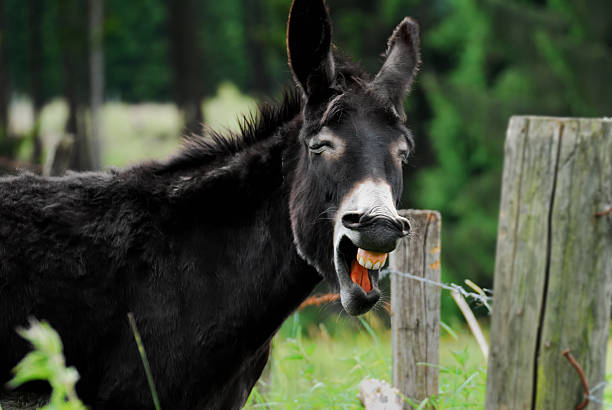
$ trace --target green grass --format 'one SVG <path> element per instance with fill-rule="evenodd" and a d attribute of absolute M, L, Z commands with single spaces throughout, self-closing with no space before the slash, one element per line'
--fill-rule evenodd
<path fill-rule="evenodd" d="M 139 161 L 150 159 L 164 159 L 171 155 L 178 150 L 180 145 L 181 121 L 177 108 L 172 104 L 145 104 L 131 105 L 117 102 L 105 104 L 103 112 L 104 136 L 102 143 L 103 157 L 103 165 L 108 166 L 124 166 Z M 204 100 L 203 109 L 206 126 L 219 130 L 236 128 L 239 116 L 250 112 L 255 106 L 255 102 L 252 98 L 240 94 L 233 84 L 223 83 L 219 88 L 216 97 Z"/>
<path fill-rule="evenodd" d="M 380 319 L 369 313 L 361 323 L 342 316 L 338 319 L 347 323 L 334 324 L 335 332 L 331 335 L 324 323 L 311 327 L 306 331 L 300 327 L 298 317 L 294 316 L 288 320 L 273 341 L 273 348 L 268 366 L 249 398 L 246 409 L 272 408 L 293 409 L 329 409 L 362 408 L 357 398 L 357 390 L 360 381 L 365 377 L 382 379 L 392 383 L 391 366 L 391 331 L 383 325 Z M 486 382 L 486 364 L 473 336 L 461 324 L 455 326 L 451 333 L 441 330 L 439 367 L 440 371 L 439 386 L 440 394 L 428 401 L 435 409 L 484 409 Z M 612 383 L 612 353 L 607 354 L 606 380 Z M 604 403 L 612 406 L 612 386 L 608 385 L 604 393 Z M 612 338 L 607 349 L 612 352 Z M 416 408 L 420 404 L 408 401 Z"/>
<path fill-rule="evenodd" d="M 179 111 L 173 103 L 151 103 L 131 104 L 110 101 L 104 104 L 102 111 L 102 120 L 103 128 L 101 141 L 102 163 L 104 167 L 121 167 L 144 160 L 167 158 L 179 149 L 181 142 L 181 120 Z M 242 94 L 232 83 L 221 83 L 215 96 L 204 101 L 202 105 L 205 125 L 217 130 L 236 129 L 239 117 L 253 111 L 257 102 L 252 98 Z M 57 143 L 63 134 L 68 114 L 67 104 L 64 100 L 56 99 L 44 106 L 40 120 L 40 130 L 46 149 Z M 33 126 L 32 107 L 29 101 L 21 99 L 11 104 L 11 129 L 18 135 L 29 135 Z M 20 154 L 20 160 L 28 161 L 32 148 L 30 144 L 24 144 Z"/>
<path fill-rule="evenodd" d="M 381 379 L 391 382 L 391 353 L 390 332 L 374 315 L 368 314 L 357 326 L 344 326 L 331 337 L 324 324 L 309 329 L 307 338 L 297 320 L 290 319 L 274 340 L 269 366 L 251 394 L 246 408 L 321 409 L 331 409 L 362 408 L 357 398 L 358 383 L 365 377 Z M 450 335 L 444 335 L 441 340 L 440 371 L 440 395 L 431 401 L 439 408 L 457 408 L 474 409 L 484 403 L 485 373 L 484 361 L 470 335 L 460 331 L 455 339 Z"/>

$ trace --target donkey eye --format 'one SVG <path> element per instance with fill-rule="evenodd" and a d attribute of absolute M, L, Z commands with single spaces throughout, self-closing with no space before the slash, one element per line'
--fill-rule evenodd
<path fill-rule="evenodd" d="M 333 148 L 333 145 L 328 141 L 318 141 L 316 142 L 311 142 L 308 146 L 309 151 L 313 153 L 314 154 L 320 154 L 327 149 Z"/>
<path fill-rule="evenodd" d="M 406 150 L 400 150 L 398 154 L 400 158 L 403 163 L 407 163 L 408 162 L 409 152 Z"/>

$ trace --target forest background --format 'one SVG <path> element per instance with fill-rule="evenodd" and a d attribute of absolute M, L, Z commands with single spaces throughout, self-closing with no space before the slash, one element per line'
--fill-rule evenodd
<path fill-rule="evenodd" d="M 70 162 L 71 169 L 82 170 L 125 164 L 146 154 L 164 158 L 170 149 L 148 150 L 147 132 L 174 150 L 184 132 L 201 132 L 201 124 L 217 126 L 220 117 L 253 107 L 252 101 L 278 97 L 291 81 L 286 59 L 285 28 L 290 0 L 181 0 L 0 0 L 0 167 L 9 172 L 17 166 L 38 170 L 49 150 L 45 110 L 52 112 L 57 132 L 73 135 L 75 145 Z M 443 216 L 443 280 L 459 283 L 467 278 L 491 289 L 505 132 L 509 116 L 523 114 L 567 116 L 612 116 L 612 4 L 605 0 L 329 0 L 336 45 L 373 73 L 379 68 L 388 35 L 403 16 L 413 16 L 421 25 L 423 67 L 411 95 L 406 102 L 407 120 L 417 140 L 417 148 L 405 172 L 404 208 L 424 208 L 440 210 Z M 138 115 L 143 126 L 112 134 L 116 127 Z M 159 125 L 161 112 L 174 112 L 171 126 Z M 443 303 L 443 319 L 453 315 L 452 303 Z M 103 106 L 104 119 L 97 122 L 94 113 Z M 114 149 L 118 155 L 106 155 Z M 116 112 L 122 106 L 123 116 Z"/>

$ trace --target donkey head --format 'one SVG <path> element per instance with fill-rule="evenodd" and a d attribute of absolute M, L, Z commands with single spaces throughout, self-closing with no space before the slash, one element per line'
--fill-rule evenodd
<path fill-rule="evenodd" d="M 390 37 L 383 66 L 373 79 L 344 63 L 335 59 L 331 49 L 331 29 L 329 16 L 323 0 L 294 0 L 289 17 L 287 40 L 289 63 L 295 80 L 302 91 L 305 100 L 303 125 L 300 131 L 298 160 L 290 196 L 290 210 L 294 240 L 300 255 L 332 283 L 339 285 L 342 305 L 349 314 L 358 315 L 370 310 L 379 299 L 378 272 L 385 262 L 388 253 L 395 248 L 398 240 L 410 232 L 409 221 L 399 216 L 396 207 L 402 191 L 402 165 L 407 159 L 412 147 L 411 134 L 404 124 L 405 118 L 403 103 L 417 70 L 419 62 L 418 25 L 407 17 L 399 24 Z"/>

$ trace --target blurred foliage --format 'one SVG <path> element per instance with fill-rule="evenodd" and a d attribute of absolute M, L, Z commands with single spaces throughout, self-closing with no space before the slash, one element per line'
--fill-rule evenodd
<path fill-rule="evenodd" d="M 171 89 L 171 74 L 168 62 L 169 56 L 166 21 L 166 11 L 162 0 L 131 0 L 127 2 L 119 0 L 105 0 L 105 27 L 104 48 L 106 93 L 110 98 L 128 101 L 170 101 Z"/>
<path fill-rule="evenodd" d="M 610 116 L 612 88 L 612 27 L 609 23 L 612 7 L 610 0 L 450 0 L 329 0 L 337 48 L 355 57 L 368 71 L 375 72 L 380 64 L 387 36 L 404 15 L 414 16 L 421 24 L 423 68 L 405 108 L 418 145 L 407 171 L 403 206 L 441 210 L 443 217 L 443 280 L 459 282 L 468 277 L 485 287 L 492 286 L 504 135 L 509 116 L 519 114 L 574 116 Z M 201 0 L 196 2 L 198 29 L 196 42 L 205 66 L 200 79 L 206 96 L 213 96 L 223 81 L 234 83 L 243 94 L 276 96 L 291 81 L 283 44 L 290 0 L 227 0 L 219 2 Z M 169 101 L 173 97 L 165 0 L 105 0 L 105 28 L 104 43 L 107 97 L 128 102 Z M 62 11 L 75 0 L 26 2 L 21 0 L 3 0 L 9 90 L 14 94 L 30 93 L 30 63 L 28 9 L 33 4 L 42 8 L 44 100 L 63 95 L 65 81 L 77 81 L 66 77 L 62 49 L 70 39 L 62 25 Z M 86 22 L 86 10 L 81 6 L 78 11 Z"/>
<path fill-rule="evenodd" d="M 469 277 L 485 287 L 491 287 L 494 258 L 503 153 L 504 131 L 510 116 L 520 114 L 572 116 L 610 116 L 609 97 L 612 87 L 606 76 L 612 72 L 612 27 L 608 24 L 611 8 L 609 1 L 556 0 L 546 2 L 536 1 L 462 0 L 451 2 L 444 16 L 424 34 L 424 51 L 435 55 L 429 61 L 426 57 L 421 83 L 432 114 L 427 121 L 434 163 L 416 175 L 415 206 L 441 210 L 443 217 L 443 255 L 444 279 L 455 281 Z M 442 69 L 428 66 L 428 61 L 435 62 L 446 58 L 448 66 Z"/>
<path fill-rule="evenodd" d="M 44 380 L 50 383 L 52 390 L 48 405 L 44 406 L 40 410 L 85 410 L 85 406 L 78 398 L 75 391 L 75 386 L 79 378 L 77 370 L 72 367 L 66 368 L 63 353 L 62 343 L 59 336 L 51 326 L 45 321 L 39 322 L 35 319 L 30 319 L 30 328 L 18 330 L 19 334 L 33 345 L 34 350 L 26 355 L 17 365 L 14 370 L 15 374 L 14 378 L 8 382 L 8 387 L 15 388 L 24 383 L 37 380 Z"/>

